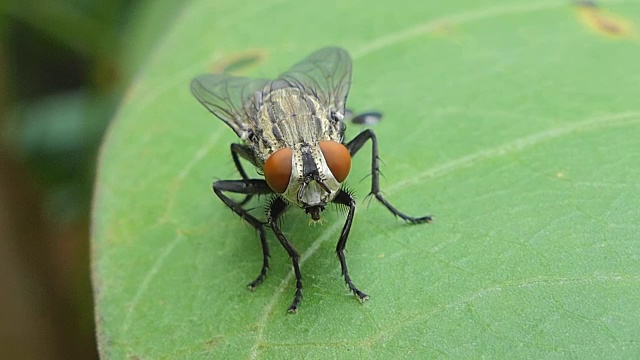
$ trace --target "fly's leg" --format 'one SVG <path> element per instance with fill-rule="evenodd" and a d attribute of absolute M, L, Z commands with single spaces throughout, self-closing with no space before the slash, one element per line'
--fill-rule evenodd
<path fill-rule="evenodd" d="M 230 147 L 232 158 L 235 166 L 244 181 L 249 179 L 240 161 L 239 156 L 251 161 L 250 152 L 245 146 L 240 144 L 232 143 Z M 241 202 L 237 203 L 242 206 L 249 202 L 253 196 L 253 194 L 247 194 Z"/>
<path fill-rule="evenodd" d="M 250 214 L 242 207 L 241 203 L 236 202 L 222 192 L 228 192 L 251 195 L 264 194 L 269 194 L 273 192 L 268 185 L 265 180 L 257 179 L 244 179 L 242 180 L 224 180 L 216 181 L 213 185 L 213 189 L 216 195 L 233 211 L 257 230 L 261 243 L 263 255 L 263 264 L 260 273 L 257 278 L 247 285 L 250 290 L 254 290 L 263 281 L 266 276 L 269 265 L 269 250 L 263 223 Z"/>
<path fill-rule="evenodd" d="M 372 130 L 368 129 L 363 131 L 345 145 L 353 157 L 361 148 L 367 140 L 371 140 L 372 148 L 372 166 L 371 171 L 372 179 L 372 183 L 370 195 L 372 195 L 386 207 L 393 214 L 412 224 L 424 223 L 433 221 L 431 216 L 414 217 L 409 216 L 401 212 L 392 205 L 384 198 L 380 192 L 379 181 L 379 167 L 378 146 L 375 134 Z"/>
<path fill-rule="evenodd" d="M 279 217 L 287 210 L 288 205 L 282 198 L 278 196 L 270 204 L 267 216 L 269 225 L 270 225 L 278 239 L 287 252 L 291 259 L 296 279 L 296 291 L 292 302 L 287 311 L 291 313 L 296 313 L 302 297 L 302 278 L 299 265 L 299 253 L 285 237 L 279 227 L 278 222 Z"/>
<path fill-rule="evenodd" d="M 368 299 L 368 295 L 358 289 L 353 283 L 349 275 L 344 252 L 355 212 L 356 203 L 354 198 L 350 194 L 343 190 L 340 190 L 332 201 L 333 203 L 344 205 L 349 207 L 349 209 L 346 220 L 336 247 L 336 252 L 341 265 L 342 274 L 348 287 L 358 298 L 362 302 Z"/>

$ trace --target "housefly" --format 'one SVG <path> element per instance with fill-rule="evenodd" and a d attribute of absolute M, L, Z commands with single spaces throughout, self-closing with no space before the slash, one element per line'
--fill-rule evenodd
<path fill-rule="evenodd" d="M 296 312 L 302 297 L 302 278 L 299 265 L 300 255 L 281 230 L 279 219 L 289 207 L 298 207 L 308 213 L 313 221 L 318 221 L 327 204 L 334 203 L 348 208 L 346 220 L 337 243 L 336 250 L 344 279 L 351 292 L 362 302 L 369 297 L 354 285 L 349 274 L 344 252 L 354 216 L 356 204 L 354 196 L 342 186 L 351 169 L 351 159 L 369 139 L 372 145 L 371 170 L 371 194 L 392 213 L 412 224 L 431 222 L 431 216 L 412 217 L 400 212 L 385 199 L 379 190 L 379 164 L 377 140 L 373 130 L 364 130 L 349 142 L 344 141 L 345 126 L 344 120 L 345 105 L 351 81 L 351 59 L 345 49 L 329 47 L 318 50 L 273 80 L 236 77 L 223 74 L 205 74 L 194 79 L 191 84 L 191 92 L 207 109 L 231 127 L 242 142 L 230 145 L 232 159 L 242 180 L 220 180 L 213 183 L 213 190 L 223 203 L 257 230 L 261 242 L 263 258 L 260 274 L 248 286 L 252 291 L 265 279 L 269 265 L 269 251 L 264 227 L 270 227 L 290 257 L 296 279 L 296 291 L 288 312 Z M 267 207 L 266 222 L 258 220 L 244 207 L 253 195 L 274 194 Z M 249 161 L 265 178 L 249 178 L 239 158 Z M 228 197 L 229 192 L 246 195 L 242 201 L 236 201 Z"/>

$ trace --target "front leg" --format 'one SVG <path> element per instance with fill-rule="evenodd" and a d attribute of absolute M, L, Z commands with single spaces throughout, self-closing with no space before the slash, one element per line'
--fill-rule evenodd
<path fill-rule="evenodd" d="M 250 180 L 249 179 L 240 161 L 239 156 L 246 159 L 251 162 L 253 162 L 252 154 L 251 150 L 248 146 L 234 143 L 232 143 L 230 147 L 232 159 L 236 168 L 244 181 Z M 242 206 L 249 202 L 253 196 L 253 194 L 247 194 L 244 200 L 238 203 L 238 204 Z"/>
<path fill-rule="evenodd" d="M 340 262 L 343 276 L 348 287 L 358 298 L 362 302 L 368 299 L 368 295 L 358 289 L 353 283 L 349 275 L 344 252 L 355 212 L 356 201 L 350 194 L 343 190 L 340 190 L 336 196 L 332 201 L 333 203 L 344 205 L 349 207 L 349 211 L 338 242 L 336 248 L 336 252 Z"/>
<path fill-rule="evenodd" d="M 250 214 L 242 207 L 241 203 L 236 202 L 222 192 L 230 192 L 244 194 L 248 196 L 260 194 L 268 194 L 273 192 L 268 185 L 265 180 L 259 179 L 245 179 L 243 180 L 224 180 L 216 181 L 213 185 L 213 189 L 216 195 L 230 208 L 238 215 L 258 231 L 261 243 L 263 255 L 263 264 L 260 273 L 257 278 L 247 285 L 250 290 L 254 290 L 266 277 L 269 265 L 269 250 L 263 223 Z"/>
<path fill-rule="evenodd" d="M 431 222 L 432 218 L 431 216 L 415 217 L 409 216 L 401 212 L 392 205 L 384 198 L 380 192 L 379 181 L 379 167 L 378 146 L 375 134 L 372 130 L 368 129 L 363 131 L 350 141 L 346 145 L 352 157 L 358 152 L 367 140 L 371 140 L 372 146 L 372 168 L 371 166 L 372 183 L 370 195 L 372 195 L 386 207 L 393 214 L 412 224 Z"/>
<path fill-rule="evenodd" d="M 296 291 L 292 302 L 287 311 L 291 313 L 296 313 L 302 297 L 302 278 L 299 263 L 300 256 L 296 249 L 293 246 L 285 237 L 279 227 L 278 222 L 280 216 L 286 211 L 289 206 L 283 198 L 277 195 L 272 201 L 269 206 L 268 215 L 267 213 L 268 222 L 278 239 L 287 252 L 291 259 L 296 279 Z"/>

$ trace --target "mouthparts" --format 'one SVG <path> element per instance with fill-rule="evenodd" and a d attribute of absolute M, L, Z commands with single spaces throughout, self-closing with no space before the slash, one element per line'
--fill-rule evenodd
<path fill-rule="evenodd" d="M 324 207 L 322 206 L 310 206 L 312 207 L 307 207 L 305 210 L 306 213 L 311 215 L 312 220 L 317 221 L 321 220 L 320 219 L 320 214 L 324 209 Z"/>

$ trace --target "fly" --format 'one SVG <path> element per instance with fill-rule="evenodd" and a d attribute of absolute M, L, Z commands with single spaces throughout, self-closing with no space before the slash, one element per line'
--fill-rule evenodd
<path fill-rule="evenodd" d="M 230 148 L 233 161 L 242 180 L 220 180 L 213 183 L 213 190 L 223 203 L 258 231 L 263 253 L 263 261 L 260 273 L 248 286 L 252 291 L 265 279 L 269 265 L 269 251 L 264 227 L 270 227 L 291 259 L 296 279 L 296 291 L 288 312 L 296 312 L 302 297 L 302 278 L 299 265 L 300 255 L 282 232 L 278 220 L 289 207 L 294 206 L 303 209 L 314 221 L 318 221 L 327 204 L 334 203 L 348 208 L 348 214 L 337 244 L 336 250 L 344 279 L 351 292 L 363 303 L 369 296 L 355 286 L 349 274 L 344 252 L 354 216 L 356 204 L 354 196 L 342 186 L 351 169 L 351 159 L 369 139 L 372 145 L 371 176 L 371 194 L 393 214 L 412 224 L 431 222 L 431 216 L 412 217 L 400 212 L 383 197 L 379 188 L 379 163 L 377 139 L 372 129 L 364 130 L 348 143 L 344 141 L 345 125 L 344 121 L 345 105 L 351 81 L 351 58 L 345 50 L 337 47 L 326 47 L 312 54 L 274 80 L 237 77 L 221 74 L 205 74 L 194 79 L 191 84 L 191 92 L 207 109 L 233 129 L 243 143 L 232 143 Z M 257 219 L 244 207 L 253 195 L 274 194 L 267 208 L 266 223 Z M 264 175 L 264 179 L 248 178 L 239 158 L 247 160 Z M 234 201 L 226 193 L 244 194 L 244 201 Z"/>

